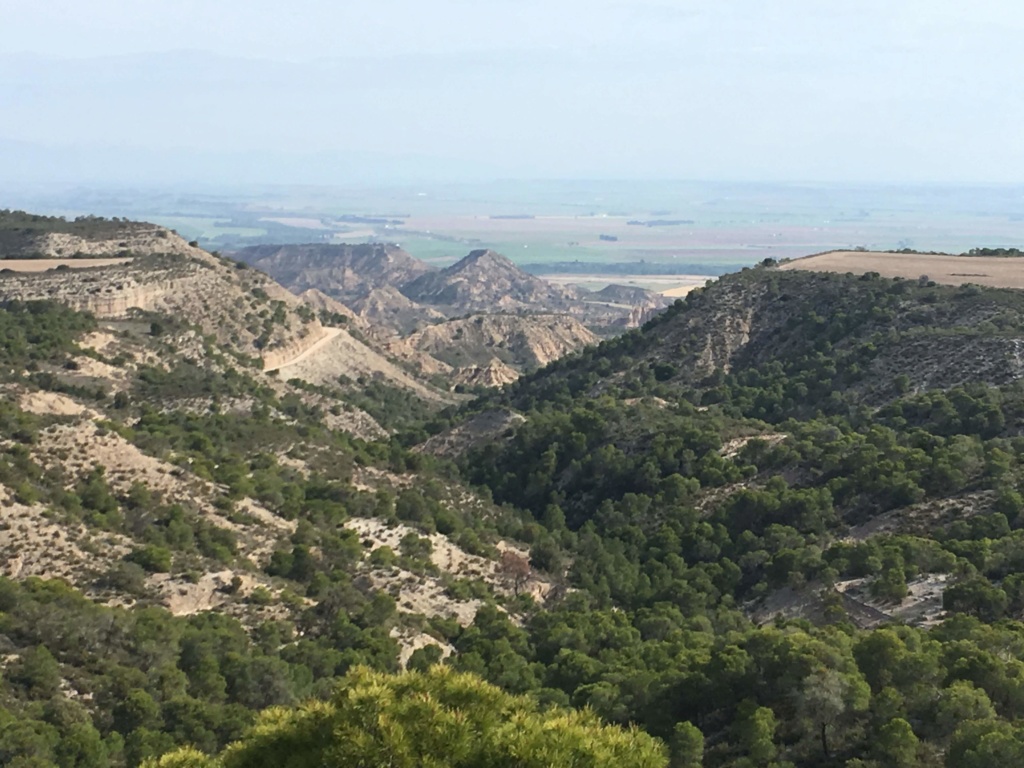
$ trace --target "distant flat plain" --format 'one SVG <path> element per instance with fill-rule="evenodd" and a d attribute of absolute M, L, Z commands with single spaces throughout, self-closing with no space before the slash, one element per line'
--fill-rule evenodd
<path fill-rule="evenodd" d="M 98 198 L 75 191 L 23 191 L 18 207 L 72 216 L 88 213 L 123 216 L 170 226 L 209 249 L 226 252 L 257 243 L 395 242 L 416 257 L 442 268 L 480 247 L 494 249 L 535 274 L 595 283 L 595 275 L 663 290 L 684 289 L 689 275 L 717 276 L 771 258 L 780 260 L 862 247 L 871 252 L 903 248 L 956 254 L 977 247 L 1019 247 L 1024 243 L 1023 186 L 963 187 L 683 181 L 510 180 L 472 183 L 415 182 L 397 186 L 277 187 L 227 187 L 216 191 L 108 189 Z M 680 281 L 666 288 L 659 278 L 671 275 Z"/>
<path fill-rule="evenodd" d="M 599 274 L 561 274 L 543 275 L 544 280 L 559 285 L 574 285 L 589 290 L 597 291 L 611 284 L 637 287 L 652 291 L 673 298 L 682 297 L 695 288 L 704 286 L 708 281 L 715 278 L 704 275 L 642 275 L 620 274 Z"/>
<path fill-rule="evenodd" d="M 930 280 L 941 284 L 958 285 L 968 283 L 994 287 L 1024 289 L 1024 258 L 885 253 L 880 252 L 836 251 L 802 258 L 780 265 L 779 269 L 861 274 L 868 272 L 876 272 L 885 277 L 898 277 L 916 279 L 926 276 Z"/>

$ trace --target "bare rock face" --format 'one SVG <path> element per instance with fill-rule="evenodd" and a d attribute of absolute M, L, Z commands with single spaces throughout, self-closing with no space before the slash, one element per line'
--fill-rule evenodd
<path fill-rule="evenodd" d="M 104 319 L 123 319 L 140 312 L 157 312 L 196 326 L 247 357 L 256 358 L 287 348 L 295 355 L 323 337 L 324 330 L 312 311 L 298 298 L 258 271 L 238 269 L 232 264 L 185 244 L 183 252 L 135 257 L 126 263 L 88 269 L 0 275 L 0 301 L 21 300 L 54 300 L 80 311 L 86 311 Z M 177 237 L 172 235 L 165 240 L 175 247 Z"/>
<path fill-rule="evenodd" d="M 381 327 L 388 328 L 403 334 L 411 332 L 433 322 L 437 322 L 446 319 L 445 314 L 431 307 L 419 304 L 409 299 L 394 286 L 384 286 L 370 290 L 365 296 L 351 300 L 351 305 L 366 322 Z"/>
<path fill-rule="evenodd" d="M 613 331 L 639 326 L 671 302 L 644 289 L 628 286 L 610 286 L 595 294 L 572 286 L 560 287 L 519 269 L 511 260 L 491 250 L 476 250 L 446 269 L 438 270 L 414 258 L 397 246 L 378 244 L 348 245 L 309 244 L 256 246 L 239 251 L 233 255 L 265 271 L 296 294 L 315 289 L 342 303 L 373 325 L 406 335 L 443 319 L 462 316 L 468 313 L 560 313 L 572 315 L 588 326 Z"/>
<path fill-rule="evenodd" d="M 488 314 L 453 320 L 428 327 L 409 336 L 405 341 L 408 347 L 430 355 L 452 366 L 459 367 L 488 365 L 495 359 L 518 371 L 541 367 L 573 351 L 598 342 L 598 337 L 575 318 L 564 315 L 518 315 Z"/>
<path fill-rule="evenodd" d="M 327 385 L 336 384 L 340 375 L 355 380 L 362 378 L 382 378 L 392 385 L 408 389 L 426 401 L 437 402 L 448 402 L 452 400 L 451 396 L 430 387 L 389 359 L 341 328 L 328 328 L 324 338 L 314 343 L 309 349 L 296 354 L 289 354 L 279 363 L 277 358 L 270 359 L 272 369 L 277 371 L 279 378 L 286 381 L 295 378 L 314 384 Z"/>
<path fill-rule="evenodd" d="M 432 270 L 428 265 L 416 259 L 397 246 L 380 244 L 349 245 L 345 244 L 306 244 L 302 245 L 263 245 L 243 249 L 235 253 L 235 257 L 265 272 L 296 293 L 314 288 L 351 306 L 352 300 L 364 298 L 372 290 L 402 285 Z"/>
<path fill-rule="evenodd" d="M 485 365 L 465 367 L 457 370 L 452 378 L 453 384 L 471 387 L 499 388 L 518 379 L 520 374 L 516 369 L 512 368 L 496 358 Z"/>
<path fill-rule="evenodd" d="M 577 307 L 581 298 L 580 291 L 556 286 L 523 271 L 507 258 L 490 250 L 478 250 L 472 252 L 454 265 L 438 272 L 428 273 L 402 286 L 402 292 L 413 301 L 439 307 L 448 314 L 463 312 L 528 311 L 569 311 Z"/>

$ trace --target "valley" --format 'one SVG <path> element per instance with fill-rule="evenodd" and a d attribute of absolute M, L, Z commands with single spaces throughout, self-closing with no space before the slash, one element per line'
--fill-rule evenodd
<path fill-rule="evenodd" d="M 154 225 L 92 220 L 84 224 L 37 217 L 29 233 L 0 238 L 12 263 L 59 248 L 113 260 L 91 268 L 0 272 L 0 759 L 4 765 L 227 766 L 242 754 L 291 755 L 297 744 L 323 762 L 318 740 L 292 730 L 327 721 L 366 735 L 355 693 L 372 714 L 419 727 L 422 711 L 402 709 L 410 691 L 429 692 L 452 723 L 470 717 L 456 702 L 482 699 L 471 715 L 486 723 L 500 705 L 564 765 L 584 743 L 596 766 L 1002 766 L 1024 757 L 1024 297 L 1015 287 L 1015 258 L 850 252 L 756 266 L 696 284 L 676 302 L 632 284 L 591 291 L 531 275 L 497 252 L 480 248 L 441 269 L 390 244 L 265 244 L 221 256 Z M 467 754 L 507 754 L 506 729 L 481 726 Z"/>

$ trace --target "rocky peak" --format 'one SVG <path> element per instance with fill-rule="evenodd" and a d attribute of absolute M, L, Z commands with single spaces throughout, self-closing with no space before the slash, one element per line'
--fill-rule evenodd
<path fill-rule="evenodd" d="M 473 251 L 454 265 L 444 271 L 451 273 L 463 272 L 469 269 L 485 269 L 498 268 L 518 272 L 522 272 L 510 259 L 490 249 L 479 249 Z"/>
<path fill-rule="evenodd" d="M 439 272 L 425 274 L 402 286 L 401 290 L 407 296 L 417 302 L 448 308 L 452 312 L 507 311 L 569 311 L 576 302 L 576 294 L 551 284 L 520 269 L 509 259 L 490 250 L 475 250 L 455 264 Z"/>

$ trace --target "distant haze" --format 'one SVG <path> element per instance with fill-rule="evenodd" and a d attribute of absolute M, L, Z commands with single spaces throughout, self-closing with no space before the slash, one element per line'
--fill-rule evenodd
<path fill-rule="evenodd" d="M 938 0 L 832 2 L 737 0 L 589 0 L 369 0 L 270 2 L 263 0 L 77 0 L 0 0 L 0 192 L 4 183 L 348 183 L 505 178 L 586 178 L 868 182 L 1020 182 L 1024 176 L 1024 93 L 1017 80 L 1024 69 L 1024 5 L 1004 1 L 976 4 Z"/>

